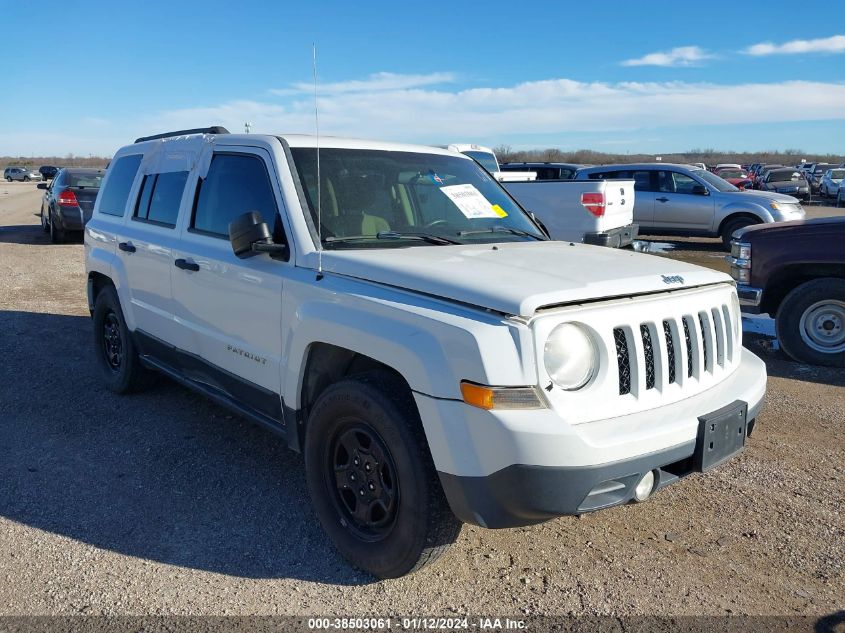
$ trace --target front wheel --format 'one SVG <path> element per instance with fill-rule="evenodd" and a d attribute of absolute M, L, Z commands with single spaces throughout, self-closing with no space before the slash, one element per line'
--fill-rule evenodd
<path fill-rule="evenodd" d="M 837 278 L 820 278 L 801 284 L 790 292 L 785 298 L 778 309 L 776 319 L 776 330 L 781 346 L 788 355 L 801 362 L 819 365 L 845 367 L 845 279 Z"/>
<path fill-rule="evenodd" d="M 730 220 L 722 227 L 721 237 L 724 247 L 728 250 L 730 250 L 732 237 L 733 233 L 738 230 L 757 223 L 753 220 L 749 218 L 738 218 L 736 219 Z"/>
<path fill-rule="evenodd" d="M 415 404 L 405 384 L 388 372 L 372 372 L 342 380 L 327 388 L 319 397 L 309 417 L 304 446 L 306 476 L 314 507 L 323 527 L 341 554 L 354 565 L 381 578 L 394 578 L 412 572 L 437 559 L 457 538 L 461 525 L 449 508 L 430 454 Z"/>

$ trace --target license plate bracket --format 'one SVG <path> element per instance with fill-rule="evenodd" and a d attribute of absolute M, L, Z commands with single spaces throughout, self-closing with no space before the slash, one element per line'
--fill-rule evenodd
<path fill-rule="evenodd" d="M 747 403 L 740 401 L 736 401 L 712 413 L 700 416 L 695 451 L 693 457 L 696 469 L 702 472 L 712 469 L 744 448 L 747 431 Z"/>

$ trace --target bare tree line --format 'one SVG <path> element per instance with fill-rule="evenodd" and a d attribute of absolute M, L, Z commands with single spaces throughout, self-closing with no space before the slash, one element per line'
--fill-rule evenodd
<path fill-rule="evenodd" d="M 498 145 L 494 150 L 500 162 L 560 162 L 582 164 L 600 164 L 654 162 L 659 155 L 663 163 L 695 163 L 699 162 L 711 165 L 722 163 L 730 163 L 745 164 L 757 162 L 772 164 L 794 165 L 800 163 L 802 159 L 812 162 L 843 163 L 843 155 L 823 154 L 809 154 L 800 149 L 772 150 L 752 152 L 721 151 L 713 149 L 694 149 L 681 153 L 645 154 L 616 154 L 599 152 L 587 149 L 568 151 L 555 148 L 524 150 L 514 150 L 508 145 Z"/>
<path fill-rule="evenodd" d="M 43 165 L 48 165 L 60 167 L 91 167 L 104 168 L 111 159 L 110 157 L 92 156 L 77 156 L 71 152 L 63 157 L 55 156 L 41 156 L 37 157 L 29 156 L 28 157 L 0 156 L 0 168 L 11 166 L 31 168 L 37 168 Z"/>

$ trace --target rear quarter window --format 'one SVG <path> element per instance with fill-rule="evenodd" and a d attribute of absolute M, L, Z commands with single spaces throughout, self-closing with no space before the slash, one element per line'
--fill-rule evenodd
<path fill-rule="evenodd" d="M 111 166 L 105 186 L 99 193 L 99 213 L 120 217 L 124 215 L 128 197 L 142 158 L 141 153 L 122 157 Z"/>

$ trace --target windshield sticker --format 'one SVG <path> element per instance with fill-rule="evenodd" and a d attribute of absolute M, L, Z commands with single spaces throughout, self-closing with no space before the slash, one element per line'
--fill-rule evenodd
<path fill-rule="evenodd" d="M 508 213 L 504 211 L 500 205 L 496 204 L 492 205 L 493 212 L 495 212 L 498 217 L 502 218 L 507 217 Z"/>
<path fill-rule="evenodd" d="M 445 182 L 445 180 L 434 172 L 433 170 L 429 170 L 428 175 L 431 180 L 437 185 L 443 185 Z"/>
<path fill-rule="evenodd" d="M 463 215 L 469 219 L 486 218 L 494 218 L 505 217 L 498 213 L 487 199 L 471 184 L 461 184 L 442 187 L 439 190 L 449 197 L 452 202 L 456 205 Z"/>

